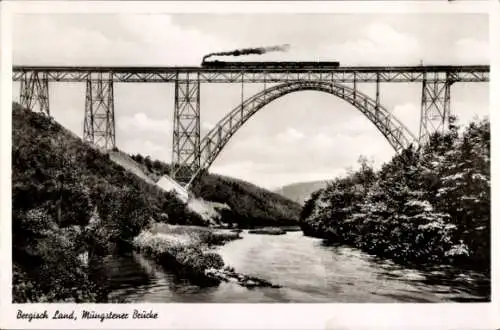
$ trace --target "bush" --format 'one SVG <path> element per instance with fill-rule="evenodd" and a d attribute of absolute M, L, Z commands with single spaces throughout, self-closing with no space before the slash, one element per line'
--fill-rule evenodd
<path fill-rule="evenodd" d="M 202 248 L 203 244 L 196 235 L 191 235 L 175 233 L 166 234 L 164 233 L 153 233 L 148 230 L 140 233 L 133 241 L 134 247 L 139 251 L 153 258 L 165 267 L 178 271 L 185 272 L 194 277 L 205 277 L 205 270 L 212 268 L 221 269 L 224 265 L 222 257 L 215 252 L 204 252 Z"/>

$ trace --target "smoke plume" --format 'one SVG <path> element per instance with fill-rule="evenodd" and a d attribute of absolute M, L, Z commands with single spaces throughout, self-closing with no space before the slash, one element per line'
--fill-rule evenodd
<path fill-rule="evenodd" d="M 277 51 L 282 52 L 287 52 L 290 46 L 288 43 L 283 45 L 265 47 L 249 48 L 238 49 L 230 51 L 216 52 L 208 54 L 203 57 L 203 63 L 207 59 L 212 56 L 237 56 L 255 54 L 261 55 L 270 52 L 275 52 Z"/>

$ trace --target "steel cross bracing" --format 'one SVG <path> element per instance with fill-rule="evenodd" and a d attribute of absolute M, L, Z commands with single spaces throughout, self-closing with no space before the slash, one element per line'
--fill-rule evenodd
<path fill-rule="evenodd" d="M 46 72 L 31 71 L 33 72 L 28 72 L 22 76 L 20 90 L 20 104 L 24 107 L 30 109 L 37 110 L 49 116 L 50 116 L 49 99 L 49 88 L 47 74 Z"/>
<path fill-rule="evenodd" d="M 111 78 L 111 73 L 106 73 L 101 72 L 93 73 L 86 81 L 85 115 L 84 120 L 84 128 L 83 139 L 101 148 L 108 150 L 116 147 L 114 107 L 113 81 Z"/>
<path fill-rule="evenodd" d="M 425 78 L 423 81 L 421 103 L 421 114 L 419 136 L 419 142 L 422 143 L 428 140 L 431 134 L 435 132 L 443 133 L 447 130 L 451 113 L 450 108 L 450 91 L 451 85 L 456 81 L 447 73 L 435 73 L 425 73 Z"/>
<path fill-rule="evenodd" d="M 200 84 L 197 73 L 186 73 L 180 75 L 176 81 L 175 86 L 174 120 L 172 158 L 172 165 L 171 176 L 184 183 L 188 181 L 192 173 L 198 170 L 200 162 L 199 151 L 200 153 Z"/>
<path fill-rule="evenodd" d="M 395 150 L 399 151 L 411 144 L 417 144 L 418 140 L 405 126 L 386 109 L 375 100 L 360 92 L 353 88 L 340 84 L 328 82 L 306 81 L 297 81 L 276 85 L 266 89 L 245 100 L 242 105 L 236 107 L 224 117 L 220 120 L 218 124 L 205 135 L 201 142 L 201 161 L 198 171 L 194 171 L 188 183 L 188 185 L 196 178 L 199 173 L 211 165 L 228 141 L 245 122 L 260 109 L 274 100 L 280 97 L 293 92 L 305 90 L 313 90 L 325 92 L 336 96 L 344 100 L 353 105 L 363 113 L 378 129 L 385 137 Z"/>

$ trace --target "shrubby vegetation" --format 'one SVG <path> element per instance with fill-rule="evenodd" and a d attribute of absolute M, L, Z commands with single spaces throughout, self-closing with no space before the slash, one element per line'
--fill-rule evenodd
<path fill-rule="evenodd" d="M 207 247 L 222 244 L 227 241 L 240 238 L 239 234 L 235 233 L 219 231 L 214 231 L 207 228 L 191 226 L 180 226 L 155 223 L 148 228 L 142 231 L 133 241 L 134 247 L 140 252 L 155 259 L 158 263 L 169 269 L 182 273 L 186 273 L 191 280 L 196 281 L 201 284 L 216 284 L 220 281 L 207 276 L 206 271 L 210 269 L 222 269 L 224 262 L 219 254 L 207 251 Z"/>
<path fill-rule="evenodd" d="M 114 246 L 128 244 L 151 220 L 172 219 L 179 223 L 196 224 L 202 222 L 198 215 L 189 212 L 184 204 L 171 194 L 145 182 L 109 160 L 109 156 L 98 151 L 83 142 L 52 119 L 42 114 L 31 112 L 14 103 L 12 127 L 12 189 L 13 297 L 15 302 L 54 301 L 65 301 L 88 302 L 105 300 L 106 296 L 92 278 L 89 268 Z"/>
<path fill-rule="evenodd" d="M 236 225 L 243 228 L 250 228 L 260 226 L 282 226 L 297 225 L 301 208 L 299 204 L 288 199 L 278 194 L 256 186 L 245 181 L 205 172 L 201 175 L 200 179 L 194 182 L 191 188 L 193 194 L 206 200 L 226 204 L 232 209 L 222 211 L 222 221 Z M 148 171 L 151 178 L 156 180 L 163 175 L 170 175 L 170 165 L 157 160 L 152 160 L 149 156 L 145 157 L 139 154 L 131 156 L 135 161 L 145 166 Z"/>
<path fill-rule="evenodd" d="M 378 171 L 374 171 L 366 159 L 360 158 L 360 168 L 345 177 L 334 180 L 328 187 L 313 194 L 304 206 L 301 215 L 301 226 L 305 234 L 324 238 L 331 242 L 350 245 L 380 256 L 388 257 L 405 264 L 437 264 L 446 263 L 472 267 L 488 273 L 490 265 L 490 125 L 487 119 L 470 123 L 461 134 L 452 117 L 449 133 L 442 135 L 436 134 L 431 137 L 429 143 L 418 149 L 411 146 L 395 157 Z"/>
<path fill-rule="evenodd" d="M 154 234 L 148 231 L 142 231 L 134 240 L 134 245 L 139 251 L 155 258 L 161 264 L 172 269 L 178 269 L 180 266 L 189 268 L 197 273 L 203 273 L 204 269 L 212 267 L 219 268 L 224 265 L 222 258 L 217 254 L 203 251 L 198 243 L 191 240 L 189 236 L 185 235 L 181 235 L 158 233 Z"/>
<path fill-rule="evenodd" d="M 219 230 L 206 227 L 178 225 L 173 225 L 162 223 L 151 223 L 146 230 L 153 234 L 157 234 L 157 233 L 179 237 L 184 237 L 188 239 L 192 245 L 197 245 L 203 247 L 210 247 L 218 245 L 222 245 L 226 242 L 241 238 L 240 236 L 240 232 L 224 230 Z"/>

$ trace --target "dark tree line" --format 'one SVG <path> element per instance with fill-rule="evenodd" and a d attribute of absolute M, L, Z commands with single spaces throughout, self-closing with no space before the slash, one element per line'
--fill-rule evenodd
<path fill-rule="evenodd" d="M 313 194 L 302 209 L 301 226 L 305 234 L 324 238 L 332 242 L 354 246 L 374 254 L 390 258 L 403 263 L 426 264 L 437 264 L 446 263 L 473 267 L 488 273 L 490 266 L 490 125 L 487 119 L 470 123 L 461 134 L 452 117 L 449 133 L 443 134 L 434 134 L 427 144 L 418 149 L 411 146 L 395 157 L 376 172 L 364 158 L 360 160 L 360 169 L 345 177 L 336 179 L 326 188 Z"/>
<path fill-rule="evenodd" d="M 226 203 L 232 210 L 223 215 L 223 220 L 237 224 L 239 227 L 246 228 L 258 226 L 283 226 L 298 225 L 298 221 L 300 210 L 300 205 L 282 196 L 244 181 L 219 175 L 211 174 L 204 174 L 192 187 L 193 192 L 207 200 L 217 202 Z"/>

